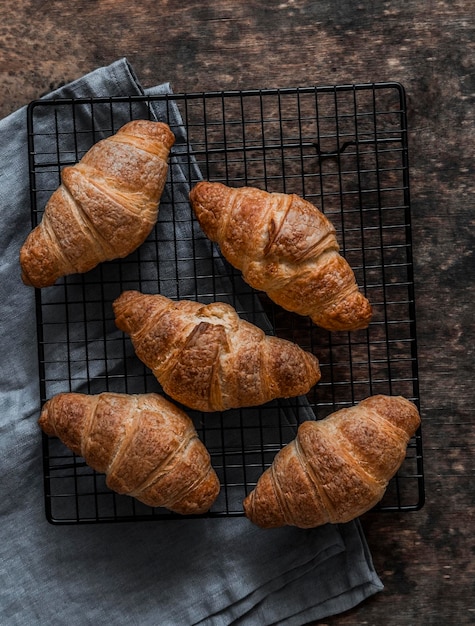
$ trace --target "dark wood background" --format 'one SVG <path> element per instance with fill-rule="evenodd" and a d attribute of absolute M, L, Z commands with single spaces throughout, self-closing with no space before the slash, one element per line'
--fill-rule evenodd
<path fill-rule="evenodd" d="M 124 56 L 129 59 L 144 87 L 169 80 L 176 92 L 333 84 L 394 80 L 403 83 L 408 94 L 413 231 L 416 283 L 419 362 L 427 503 L 420 512 L 395 514 L 369 513 L 362 520 L 377 571 L 385 584 L 385 590 L 346 614 L 326 620 L 327 625 L 459 625 L 475 623 L 475 546 L 474 429 L 474 261 L 474 101 L 475 85 L 473 4 L 466 0 L 413 0 L 377 1 L 289 0 L 264 2 L 147 0 L 135 2 L 120 0 L 5 0 L 0 7 L 0 113 L 2 117 L 50 90 L 81 75 Z"/>

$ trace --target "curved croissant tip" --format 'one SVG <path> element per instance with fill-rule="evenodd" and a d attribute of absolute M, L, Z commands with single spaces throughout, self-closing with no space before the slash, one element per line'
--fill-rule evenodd
<path fill-rule="evenodd" d="M 50 411 L 49 411 L 51 403 L 51 399 L 44 404 L 41 410 L 40 416 L 38 420 L 38 423 L 40 427 L 46 434 L 50 435 L 54 435 L 54 430 L 51 426 L 50 419 Z"/>
<path fill-rule="evenodd" d="M 142 293 L 137 290 L 125 290 L 114 300 L 113 305 L 114 306 L 134 299 L 138 296 L 144 295 Z"/>
<path fill-rule="evenodd" d="M 138 298 L 143 295 L 139 291 L 133 290 L 124 291 L 113 301 L 112 306 L 115 317 L 119 318 L 124 310 L 125 309 Z"/>
<path fill-rule="evenodd" d="M 200 181 L 194 185 L 191 189 L 189 193 L 189 197 L 191 201 L 195 201 L 199 199 L 200 193 L 208 187 L 208 185 L 213 184 L 206 181 Z"/>
<path fill-rule="evenodd" d="M 174 144 L 176 139 L 168 124 L 164 122 L 142 119 L 137 119 L 126 123 L 117 131 L 116 135 L 126 134 L 149 141 L 149 140 L 162 142 L 168 152 Z"/>
<path fill-rule="evenodd" d="M 225 211 L 227 199 L 229 196 L 229 188 L 222 184 L 217 182 L 199 181 L 191 190 L 189 194 L 189 198 L 194 212 L 204 232 L 211 240 L 215 241 L 218 235 L 219 226 L 222 220 L 222 213 Z"/>
<path fill-rule="evenodd" d="M 221 183 L 217 182 L 213 182 L 202 180 L 195 184 L 190 190 L 189 195 L 191 201 L 201 201 L 206 200 L 207 202 L 213 199 L 215 195 L 218 195 L 220 200 L 224 191 L 229 191 L 230 188 Z"/>
<path fill-rule="evenodd" d="M 170 304 L 171 300 L 159 294 L 146 294 L 139 291 L 131 290 L 121 292 L 121 295 L 113 302 L 112 306 L 115 317 L 115 324 L 121 330 L 129 334 L 133 334 L 139 330 L 150 318 L 151 314 L 158 314 L 160 310 L 165 310 Z"/>
<path fill-rule="evenodd" d="M 39 225 L 29 233 L 22 246 L 19 253 L 19 261 L 21 272 L 21 280 L 27 286 L 38 288 L 52 286 L 62 274 L 60 263 L 57 255 L 49 253 L 45 229 Z"/>
<path fill-rule="evenodd" d="M 413 436 L 417 430 L 421 422 L 420 414 L 415 404 L 403 396 L 395 396 L 380 394 L 369 397 L 361 401 L 361 404 L 372 408 L 388 421 L 398 428 L 406 432 L 409 437 Z"/>

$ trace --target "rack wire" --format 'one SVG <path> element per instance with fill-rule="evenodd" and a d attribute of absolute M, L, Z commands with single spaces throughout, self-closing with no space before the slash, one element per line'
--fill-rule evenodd
<path fill-rule="evenodd" d="M 208 450 L 222 485 L 220 496 L 205 517 L 242 517 L 242 501 L 279 450 L 293 438 L 301 419 L 318 419 L 377 393 L 405 396 L 419 405 L 417 350 L 411 227 L 407 125 L 404 87 L 397 83 L 367 84 L 147 96 L 33 101 L 28 108 L 28 123 L 32 226 L 38 225 L 47 200 L 60 181 L 61 168 L 77 162 L 94 142 L 117 131 L 124 122 L 140 118 L 160 119 L 170 124 L 178 139 L 171 153 L 169 175 L 156 227 L 141 248 L 125 259 L 104 263 L 84 275 L 72 275 L 58 281 L 54 286 L 36 291 L 39 366 L 41 403 L 63 391 L 140 393 L 161 390 L 157 381 L 135 356 L 129 341 L 114 325 L 111 303 L 125 288 L 208 302 L 227 299 L 246 317 L 269 332 L 294 341 L 319 357 L 323 377 L 305 398 L 277 401 L 259 407 L 209 415 L 187 410 Z M 237 271 L 228 265 L 199 229 L 187 201 L 186 191 L 202 178 L 235 186 L 247 185 L 301 195 L 319 207 L 335 225 L 342 253 L 355 271 L 358 283 L 373 305 L 374 316 L 368 330 L 329 333 L 311 324 L 308 319 L 284 311 L 245 284 Z M 70 452 L 55 438 L 42 435 L 46 517 L 51 523 L 68 524 L 170 519 L 178 517 L 165 509 L 152 509 L 129 497 L 116 495 L 106 487 L 104 477 L 87 467 L 83 459 Z M 421 429 L 409 443 L 407 457 L 377 508 L 382 511 L 407 511 L 419 509 L 425 501 Z"/>

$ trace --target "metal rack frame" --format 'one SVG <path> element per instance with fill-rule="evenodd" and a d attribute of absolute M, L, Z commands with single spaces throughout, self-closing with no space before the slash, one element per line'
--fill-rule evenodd
<path fill-rule="evenodd" d="M 239 313 L 271 332 L 298 343 L 319 357 L 323 377 L 305 399 L 279 401 L 260 407 L 210 415 L 189 411 L 222 482 L 221 494 L 206 518 L 243 516 L 242 501 L 279 449 L 293 438 L 300 420 L 307 419 L 309 406 L 316 420 L 376 393 L 403 395 L 419 405 L 416 322 L 412 250 L 407 126 L 404 88 L 399 83 L 368 84 L 148 96 L 33 101 L 28 108 L 28 123 L 32 226 L 39 223 L 46 201 L 59 183 L 61 168 L 76 162 L 94 142 L 117 131 L 129 119 L 158 116 L 169 123 L 179 139 L 171 153 L 169 177 L 156 228 L 140 249 L 125 259 L 106 263 L 86 274 L 66 277 L 52 287 L 36 291 L 41 402 L 61 391 L 114 391 L 132 393 L 161 390 L 157 382 L 133 354 L 129 341 L 114 327 L 111 304 L 123 289 L 135 288 L 153 293 L 164 290 L 176 298 L 191 297 L 206 301 L 229 297 Z M 185 206 L 181 191 L 183 184 L 193 185 L 200 177 L 234 186 L 249 185 L 301 195 L 318 206 L 334 222 L 342 252 L 354 270 L 359 284 L 374 306 L 374 317 L 367 331 L 329 333 L 272 304 L 264 294 L 254 292 L 203 237 Z M 151 509 L 130 498 L 112 493 L 105 485 L 104 479 L 55 439 L 42 435 L 46 516 L 51 523 L 67 524 L 168 519 L 178 516 L 161 509 Z M 382 511 L 407 511 L 419 509 L 424 501 L 422 438 L 420 429 L 409 445 L 405 461 L 377 508 Z M 175 251 L 169 259 L 162 257 L 167 245 Z"/>

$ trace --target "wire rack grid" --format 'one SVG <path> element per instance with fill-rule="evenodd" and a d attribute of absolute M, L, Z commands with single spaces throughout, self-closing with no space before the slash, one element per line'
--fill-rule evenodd
<path fill-rule="evenodd" d="M 323 377 L 306 398 L 276 401 L 260 407 L 209 415 L 187 410 L 208 450 L 222 485 L 220 495 L 206 517 L 234 517 L 243 515 L 242 501 L 281 448 L 292 439 L 301 419 L 318 419 L 376 393 L 403 395 L 419 404 L 416 328 L 411 229 L 408 147 L 404 88 L 396 82 L 349 85 L 148 96 L 33 101 L 28 109 L 32 226 L 39 224 L 46 201 L 60 182 L 61 168 L 77 162 L 94 142 L 117 131 L 126 120 L 145 118 L 167 121 L 178 139 L 171 153 L 168 181 L 161 201 L 158 223 L 146 242 L 128 258 L 104 263 L 84 275 L 72 275 L 58 281 L 53 287 L 36 291 L 39 365 L 41 402 L 63 391 L 140 393 L 161 390 L 157 381 L 135 356 L 128 340 L 114 325 L 111 302 L 126 288 L 207 302 L 226 299 L 248 320 L 317 354 Z M 358 283 L 373 305 L 374 315 L 368 330 L 330 333 L 312 325 L 308 319 L 284 311 L 245 284 L 238 272 L 228 265 L 198 228 L 187 199 L 187 191 L 201 178 L 236 186 L 248 185 L 303 196 L 321 209 L 335 225 L 342 253 L 355 271 Z M 169 511 L 147 507 L 134 499 L 110 492 L 103 478 L 55 439 L 42 435 L 46 516 L 51 523 L 68 524 L 168 519 L 178 517 Z M 420 508 L 424 500 L 422 438 L 420 429 L 409 445 L 406 459 L 377 508 L 382 511 L 408 511 Z"/>

